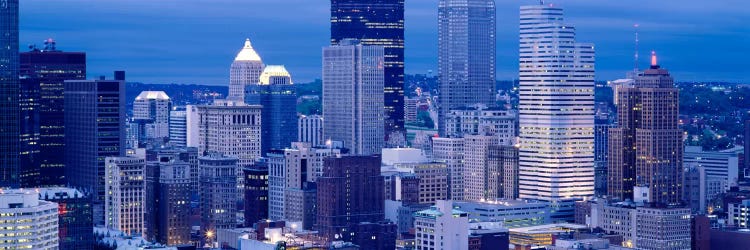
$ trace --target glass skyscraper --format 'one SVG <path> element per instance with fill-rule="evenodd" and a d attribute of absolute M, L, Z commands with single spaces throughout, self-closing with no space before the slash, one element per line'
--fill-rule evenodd
<path fill-rule="evenodd" d="M 493 106 L 494 102 L 496 66 L 496 13 L 494 0 L 440 0 L 438 14 L 438 34 L 439 38 L 438 63 L 438 78 L 439 100 L 438 128 L 441 135 L 445 136 L 447 114 L 454 109 L 469 106 L 480 103 L 486 105 Z"/>
<path fill-rule="evenodd" d="M 19 136 L 20 132 L 19 109 L 18 101 L 19 91 L 19 56 L 18 52 L 19 44 L 18 22 L 19 0 L 2 0 L 0 3 L 0 47 L 0 81 L 0 187 L 15 187 L 19 186 L 19 155 L 20 141 Z"/>
<path fill-rule="evenodd" d="M 578 43 L 575 38 L 575 28 L 563 21 L 563 9 L 543 4 L 520 7 L 519 110 L 519 197 L 525 199 L 556 200 L 589 197 L 594 195 L 595 174 L 594 169 L 594 60 L 594 46 L 590 44 Z"/>
<path fill-rule="evenodd" d="M 359 40 L 362 45 L 376 45 L 383 46 L 385 51 L 384 70 L 385 77 L 384 86 L 385 124 L 384 136 L 389 137 L 395 132 L 403 133 L 404 127 L 404 0 L 331 0 L 331 45 L 338 45 L 341 40 L 349 38 Z"/>
<path fill-rule="evenodd" d="M 258 84 L 246 85 L 245 87 L 244 102 L 250 105 L 262 105 L 261 115 L 264 119 L 261 119 L 261 155 L 264 156 L 272 149 L 283 149 L 291 146 L 291 143 L 298 139 L 298 120 L 296 108 L 297 94 L 289 73 L 283 65 L 268 65 L 260 75 Z"/>
<path fill-rule="evenodd" d="M 20 71 L 22 90 L 20 101 L 22 112 L 22 156 L 23 167 L 21 181 L 24 187 L 52 186 L 65 184 L 64 175 L 65 160 L 63 152 L 65 146 L 63 86 L 65 80 L 84 80 L 86 76 L 86 54 L 82 52 L 64 52 L 56 49 L 54 40 L 50 39 L 45 42 L 45 47 L 20 54 Z"/>

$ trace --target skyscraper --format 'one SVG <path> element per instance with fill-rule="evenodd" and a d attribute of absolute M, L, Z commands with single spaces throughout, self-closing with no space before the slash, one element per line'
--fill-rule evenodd
<path fill-rule="evenodd" d="M 384 59 L 383 63 L 384 71 L 384 95 L 385 119 L 384 136 L 391 137 L 393 132 L 405 134 L 404 123 L 404 0 L 331 0 L 331 45 L 337 45 L 346 38 L 359 39 L 362 45 L 375 45 L 384 47 Z"/>
<path fill-rule="evenodd" d="M 433 156 L 435 161 L 445 163 L 448 169 L 448 175 L 449 197 L 451 200 L 458 201 L 464 200 L 464 145 L 465 141 L 464 138 L 442 138 L 433 138 Z"/>
<path fill-rule="evenodd" d="M 130 236 L 142 236 L 145 232 L 145 222 L 144 218 L 145 212 L 145 160 L 141 158 L 131 157 L 106 157 L 106 192 L 105 209 L 106 215 L 105 226 L 110 229 L 118 230 Z"/>
<path fill-rule="evenodd" d="M 213 153 L 199 158 L 199 164 L 201 171 L 200 191 L 201 197 L 201 225 L 202 235 L 216 234 L 216 229 L 232 228 L 236 227 L 236 207 L 235 200 L 237 190 L 236 185 L 237 175 L 236 171 L 238 163 L 237 158 L 223 156 L 220 154 Z"/>
<path fill-rule="evenodd" d="M 498 180 L 503 177 L 499 171 L 499 164 L 490 164 L 490 147 L 494 145 L 499 145 L 498 137 L 486 135 L 467 135 L 464 139 L 464 152 L 463 156 L 464 162 L 463 172 L 464 194 L 464 200 L 471 201 L 493 201 L 497 200 L 499 191 Z"/>
<path fill-rule="evenodd" d="M 313 146 L 320 146 L 324 144 L 323 125 L 324 120 L 322 116 L 318 115 L 309 115 L 311 116 L 300 115 L 298 121 L 298 142 L 309 142 Z"/>
<path fill-rule="evenodd" d="M 146 181 L 146 203 L 145 233 L 149 241 L 153 241 L 168 245 L 190 244 L 190 225 L 189 220 L 191 215 L 191 195 L 195 190 L 191 176 L 192 168 L 196 167 L 193 162 L 193 157 L 198 156 L 187 149 L 172 150 L 168 149 L 147 150 Z"/>
<path fill-rule="evenodd" d="M 257 161 L 254 165 L 244 168 L 243 170 L 245 181 L 244 200 L 244 219 L 246 227 L 252 227 L 254 223 L 264 219 L 268 219 L 269 197 L 269 174 L 267 162 L 261 161 Z"/>
<path fill-rule="evenodd" d="M 610 197 L 618 198 L 622 200 L 634 198 L 633 187 L 644 187 L 648 189 L 648 203 L 663 205 L 676 205 L 682 202 L 683 149 L 682 138 L 682 131 L 679 127 L 679 95 L 678 90 L 674 85 L 674 81 L 667 70 L 661 68 L 657 63 L 656 55 L 652 54 L 652 66 L 638 75 L 633 86 L 621 90 L 618 94 L 618 127 L 610 129 L 609 139 L 608 182 L 608 193 Z"/>
<path fill-rule="evenodd" d="M 144 134 L 149 139 L 158 139 L 162 141 L 169 138 L 169 124 L 170 114 L 172 107 L 172 103 L 168 95 L 162 91 L 143 91 L 138 95 L 133 103 L 133 120 L 145 120 Z"/>
<path fill-rule="evenodd" d="M 520 7 L 520 64 L 519 143 L 519 198 L 551 200 L 588 197 L 594 194 L 594 45 L 577 43 L 575 37 L 575 28 L 563 22 L 563 9 L 541 4 Z"/>
<path fill-rule="evenodd" d="M 272 149 L 283 149 L 289 146 L 293 142 L 297 140 L 297 124 L 298 120 L 296 108 L 297 98 L 295 87 L 292 82 L 291 76 L 283 65 L 267 65 L 261 75 L 258 84 L 245 86 L 245 103 L 251 105 L 260 105 L 263 107 L 261 111 L 262 118 L 261 155 L 264 155 Z"/>
<path fill-rule="evenodd" d="M 445 120 L 448 113 L 453 109 L 473 105 L 479 103 L 490 106 L 494 105 L 496 63 L 496 21 L 495 0 L 440 0 L 438 12 L 438 66 L 439 110 L 438 126 L 440 134 L 444 136 L 446 132 Z"/>
<path fill-rule="evenodd" d="M 261 58 L 253 48 L 249 38 L 245 42 L 243 47 L 236 56 L 230 68 L 230 76 L 229 93 L 227 99 L 235 101 L 244 101 L 244 96 L 245 86 L 250 85 L 258 84 L 259 78 L 264 68 L 264 65 Z"/>
<path fill-rule="evenodd" d="M 169 142 L 173 145 L 179 147 L 187 147 L 187 112 L 184 106 L 174 108 L 170 113 L 169 122 Z"/>
<path fill-rule="evenodd" d="M 20 146 L 19 129 L 20 124 L 18 96 L 19 92 L 19 56 L 18 52 L 19 42 L 19 0 L 9 0 L 0 2 L 0 35 L 0 42 L 3 46 L 0 49 L 0 187 L 18 187 L 20 183 L 19 177 L 20 171 L 19 158 Z"/>
<path fill-rule="evenodd" d="M 38 153 L 35 157 L 28 154 L 21 157 L 33 157 L 33 161 L 26 161 L 22 181 L 25 187 L 51 186 L 65 184 L 65 154 L 62 154 L 65 146 L 64 109 L 64 80 L 84 80 L 86 76 L 86 54 L 82 52 L 65 52 L 57 50 L 55 41 L 49 38 L 45 43 L 45 47 L 41 49 L 35 49 L 20 54 L 20 73 L 24 90 L 34 89 L 33 96 L 29 96 L 22 93 L 22 99 L 28 103 L 22 104 L 26 108 L 24 112 L 34 113 L 29 116 L 37 118 L 23 122 L 23 131 L 36 131 L 38 137 L 31 146 L 35 146 Z M 23 140 L 27 144 L 31 144 L 32 142 Z"/>
<path fill-rule="evenodd" d="M 383 178 L 380 174 L 381 157 L 377 155 L 372 156 L 345 156 L 325 158 L 323 175 L 317 179 L 318 230 L 322 236 L 332 241 L 336 239 L 337 234 L 346 240 L 350 235 L 345 233 L 350 226 L 365 222 L 379 222 L 384 219 Z"/>
<path fill-rule="evenodd" d="M 93 192 L 94 212 L 94 221 L 96 225 L 104 224 L 105 172 L 105 157 L 125 156 L 125 87 L 124 76 L 122 79 L 110 80 L 84 80 L 64 81 L 64 97 L 65 151 L 65 174 L 70 185 L 79 188 L 85 192 Z"/>
<path fill-rule="evenodd" d="M 383 115 L 383 101 L 384 51 L 382 46 L 365 46 L 354 40 L 342 40 L 340 44 L 329 47 L 323 49 L 323 96 L 324 136 L 328 139 L 335 141 L 342 141 L 345 148 L 349 148 L 352 154 L 359 154 L 364 155 L 379 154 L 384 144 Z"/>

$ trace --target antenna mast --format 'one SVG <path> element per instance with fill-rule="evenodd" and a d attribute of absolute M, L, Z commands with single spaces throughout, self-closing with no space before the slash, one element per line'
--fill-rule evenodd
<path fill-rule="evenodd" d="M 639 58 L 639 34 L 638 32 L 639 24 L 635 24 L 634 26 L 635 30 L 635 44 L 634 63 L 634 73 L 637 74 L 638 74 L 639 70 L 638 62 Z"/>

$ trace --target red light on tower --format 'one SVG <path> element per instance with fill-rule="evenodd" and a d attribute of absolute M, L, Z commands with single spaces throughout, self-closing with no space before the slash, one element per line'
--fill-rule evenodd
<path fill-rule="evenodd" d="M 655 51 L 652 51 L 651 56 L 651 64 L 652 68 L 653 66 L 657 66 L 658 64 L 656 53 Z"/>

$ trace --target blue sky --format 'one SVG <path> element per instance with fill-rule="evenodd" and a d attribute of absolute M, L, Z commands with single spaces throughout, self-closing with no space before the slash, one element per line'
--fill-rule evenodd
<path fill-rule="evenodd" d="M 128 80 L 148 83 L 190 83 L 224 85 L 228 84 L 229 65 L 246 37 L 250 38 L 266 64 L 285 64 L 297 82 L 305 82 L 320 77 L 320 49 L 328 44 L 329 0 L 42 0 L 21 0 L 21 37 L 22 51 L 29 44 L 41 45 L 44 39 L 51 37 L 57 40 L 59 50 L 87 52 L 89 76 L 110 75 L 112 70 L 123 69 L 128 71 Z M 740 0 L 723 0 L 719 3 L 702 0 L 623 0 L 560 0 L 548 1 L 564 8 L 567 22 L 576 26 L 579 41 L 596 43 L 598 80 L 617 79 L 633 67 L 633 24 L 640 23 L 642 67 L 647 66 L 646 54 L 655 49 L 660 56 L 660 64 L 671 70 L 677 81 L 714 81 L 749 82 L 750 30 L 750 4 Z M 437 68 L 437 0 L 406 0 L 406 73 L 423 73 Z M 498 80 L 511 80 L 517 76 L 518 32 L 518 9 L 520 5 L 539 3 L 533 0 L 497 0 L 497 57 Z"/>

